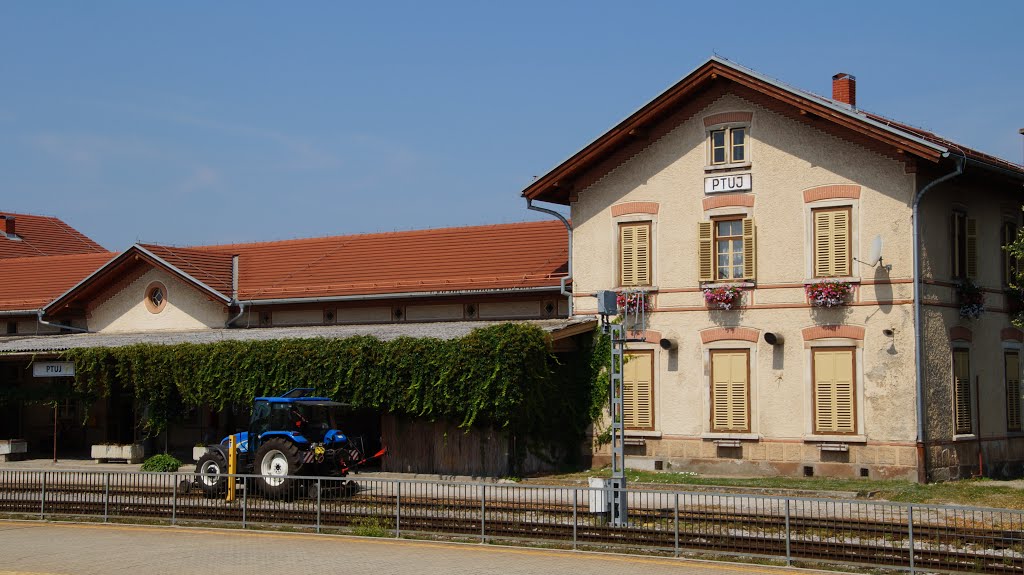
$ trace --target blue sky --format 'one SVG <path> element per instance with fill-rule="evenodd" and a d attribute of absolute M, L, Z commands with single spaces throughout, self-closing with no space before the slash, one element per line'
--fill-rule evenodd
<path fill-rule="evenodd" d="M 856 74 L 860 107 L 932 130 L 967 145 L 1020 163 L 1024 122 L 1024 2 L 620 2 L 532 2 L 508 2 L 8 2 L 0 5 L 0 210 L 57 215 L 111 249 L 122 250 L 135 241 L 188 245 L 518 221 L 544 217 L 525 210 L 521 189 L 716 53 L 803 89 L 829 95 L 834 72 Z"/>

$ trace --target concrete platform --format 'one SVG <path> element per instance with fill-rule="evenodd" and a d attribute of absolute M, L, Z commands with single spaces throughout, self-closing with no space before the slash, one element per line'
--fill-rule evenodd
<path fill-rule="evenodd" d="M 408 575 L 457 575 L 468 574 L 534 575 L 554 573 L 586 573 L 590 575 L 616 575 L 642 571 L 646 575 L 815 575 L 829 572 L 744 564 L 484 545 L 289 533 L 158 527 L 0 521 L 0 542 L 5 552 L 0 574 L 29 573 L 36 575 L 76 574 L 81 575 L 144 573 L 153 575 L 213 572 L 222 575 L 265 573 L 287 573 L 291 575 L 334 573 L 362 573 Z"/>

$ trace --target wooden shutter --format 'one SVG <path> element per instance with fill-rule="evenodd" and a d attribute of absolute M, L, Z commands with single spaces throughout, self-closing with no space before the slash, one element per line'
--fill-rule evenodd
<path fill-rule="evenodd" d="M 851 211 L 848 207 L 835 210 L 817 210 L 813 212 L 814 241 L 814 277 L 838 277 L 849 276 L 851 272 L 851 226 L 850 217 Z"/>
<path fill-rule="evenodd" d="M 712 431 L 749 432 L 749 352 L 745 350 L 741 351 L 711 351 L 712 419 Z"/>
<path fill-rule="evenodd" d="M 698 248 L 697 252 L 698 256 L 699 281 L 704 282 L 710 282 L 715 280 L 715 252 L 713 242 L 713 222 L 698 222 Z"/>
<path fill-rule="evenodd" d="M 969 350 L 953 350 L 953 389 L 955 428 L 955 434 L 969 434 L 973 432 L 970 380 Z"/>
<path fill-rule="evenodd" d="M 625 286 L 650 285 L 651 274 L 650 241 L 650 224 L 645 222 L 640 224 L 625 224 L 620 226 L 620 284 Z"/>
<path fill-rule="evenodd" d="M 977 254 L 978 250 L 977 229 L 977 220 L 974 218 L 967 218 L 966 223 L 966 276 L 975 280 L 978 276 L 978 259 Z"/>
<path fill-rule="evenodd" d="M 752 218 L 746 218 L 742 220 L 743 246 L 743 279 L 753 282 L 756 278 L 756 255 L 755 226 Z"/>
<path fill-rule="evenodd" d="M 653 353 L 632 353 L 626 355 L 626 361 L 623 367 L 623 422 L 625 427 L 629 429 L 653 429 Z"/>
<path fill-rule="evenodd" d="M 1007 431 L 1022 431 L 1022 415 L 1019 354 L 1015 351 L 1004 353 L 1004 360 L 1006 391 L 1007 417 Z"/>
<path fill-rule="evenodd" d="M 856 432 L 854 381 L 855 374 L 854 365 L 854 350 L 848 348 L 814 350 L 814 427 L 816 433 L 852 434 Z"/>

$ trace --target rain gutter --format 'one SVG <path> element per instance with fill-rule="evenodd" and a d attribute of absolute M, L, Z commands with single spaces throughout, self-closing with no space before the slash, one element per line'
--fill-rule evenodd
<path fill-rule="evenodd" d="M 572 292 L 566 289 L 567 282 L 571 280 L 573 275 L 573 230 L 571 225 L 565 217 L 560 213 L 551 209 L 534 206 L 531 198 L 527 198 L 527 209 L 552 215 L 561 221 L 567 230 L 568 242 L 567 275 L 560 279 L 560 293 L 568 298 L 568 315 L 570 318 L 573 314 L 574 305 Z"/>

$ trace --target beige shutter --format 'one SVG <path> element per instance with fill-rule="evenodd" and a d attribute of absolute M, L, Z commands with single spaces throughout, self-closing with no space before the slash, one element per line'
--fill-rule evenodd
<path fill-rule="evenodd" d="M 650 249 L 651 245 L 650 230 L 651 229 L 649 224 L 636 225 L 636 246 L 635 255 L 636 283 L 633 285 L 640 285 L 644 286 L 651 285 L 651 264 Z"/>
<path fill-rule="evenodd" d="M 850 234 L 851 226 L 850 217 L 851 211 L 846 208 L 835 210 L 818 210 L 813 213 L 814 239 L 814 277 L 838 277 L 849 276 L 851 272 L 851 255 Z"/>
<path fill-rule="evenodd" d="M 742 222 L 744 267 L 743 268 L 743 279 L 750 281 L 756 280 L 756 249 L 755 226 L 752 218 L 745 218 Z"/>
<path fill-rule="evenodd" d="M 813 215 L 814 235 L 813 239 L 814 261 L 814 277 L 826 277 L 835 275 L 831 253 L 832 223 L 831 211 L 815 211 Z"/>
<path fill-rule="evenodd" d="M 815 350 L 814 355 L 815 433 L 852 433 L 856 432 L 855 411 L 853 349 L 838 349 L 836 350 Z"/>
<path fill-rule="evenodd" d="M 955 433 L 960 434 L 968 434 L 973 433 L 970 380 L 969 352 L 965 350 L 953 350 L 953 382 Z"/>
<path fill-rule="evenodd" d="M 623 422 L 625 427 L 629 429 L 653 429 L 653 403 L 652 399 L 653 377 L 653 354 L 642 354 L 627 354 L 625 364 L 623 368 Z"/>
<path fill-rule="evenodd" d="M 646 223 L 620 226 L 620 283 L 624 286 L 650 285 L 650 226 Z"/>
<path fill-rule="evenodd" d="M 715 280 L 715 252 L 713 242 L 713 222 L 698 222 L 698 257 L 699 281 L 704 282 L 710 282 Z"/>
<path fill-rule="evenodd" d="M 1007 416 L 1007 431 L 1022 431 L 1022 410 L 1021 399 L 1019 354 L 1015 351 L 1005 353 L 1004 358 L 1006 390 Z"/>
<path fill-rule="evenodd" d="M 972 279 L 976 279 L 978 275 L 978 259 L 977 254 L 978 250 L 977 229 L 977 220 L 974 218 L 967 218 L 966 223 L 966 276 Z"/>
<path fill-rule="evenodd" d="M 850 211 L 845 209 L 832 212 L 833 216 L 833 225 L 832 229 L 833 239 L 832 255 L 833 261 L 833 275 L 838 276 L 850 276 L 850 258 L 851 254 L 850 243 Z"/>
<path fill-rule="evenodd" d="M 712 425 L 714 431 L 723 431 L 744 432 L 749 430 L 749 416 L 748 353 L 744 351 L 733 352 L 713 351 L 711 355 L 712 363 L 711 369 L 712 389 Z"/>

